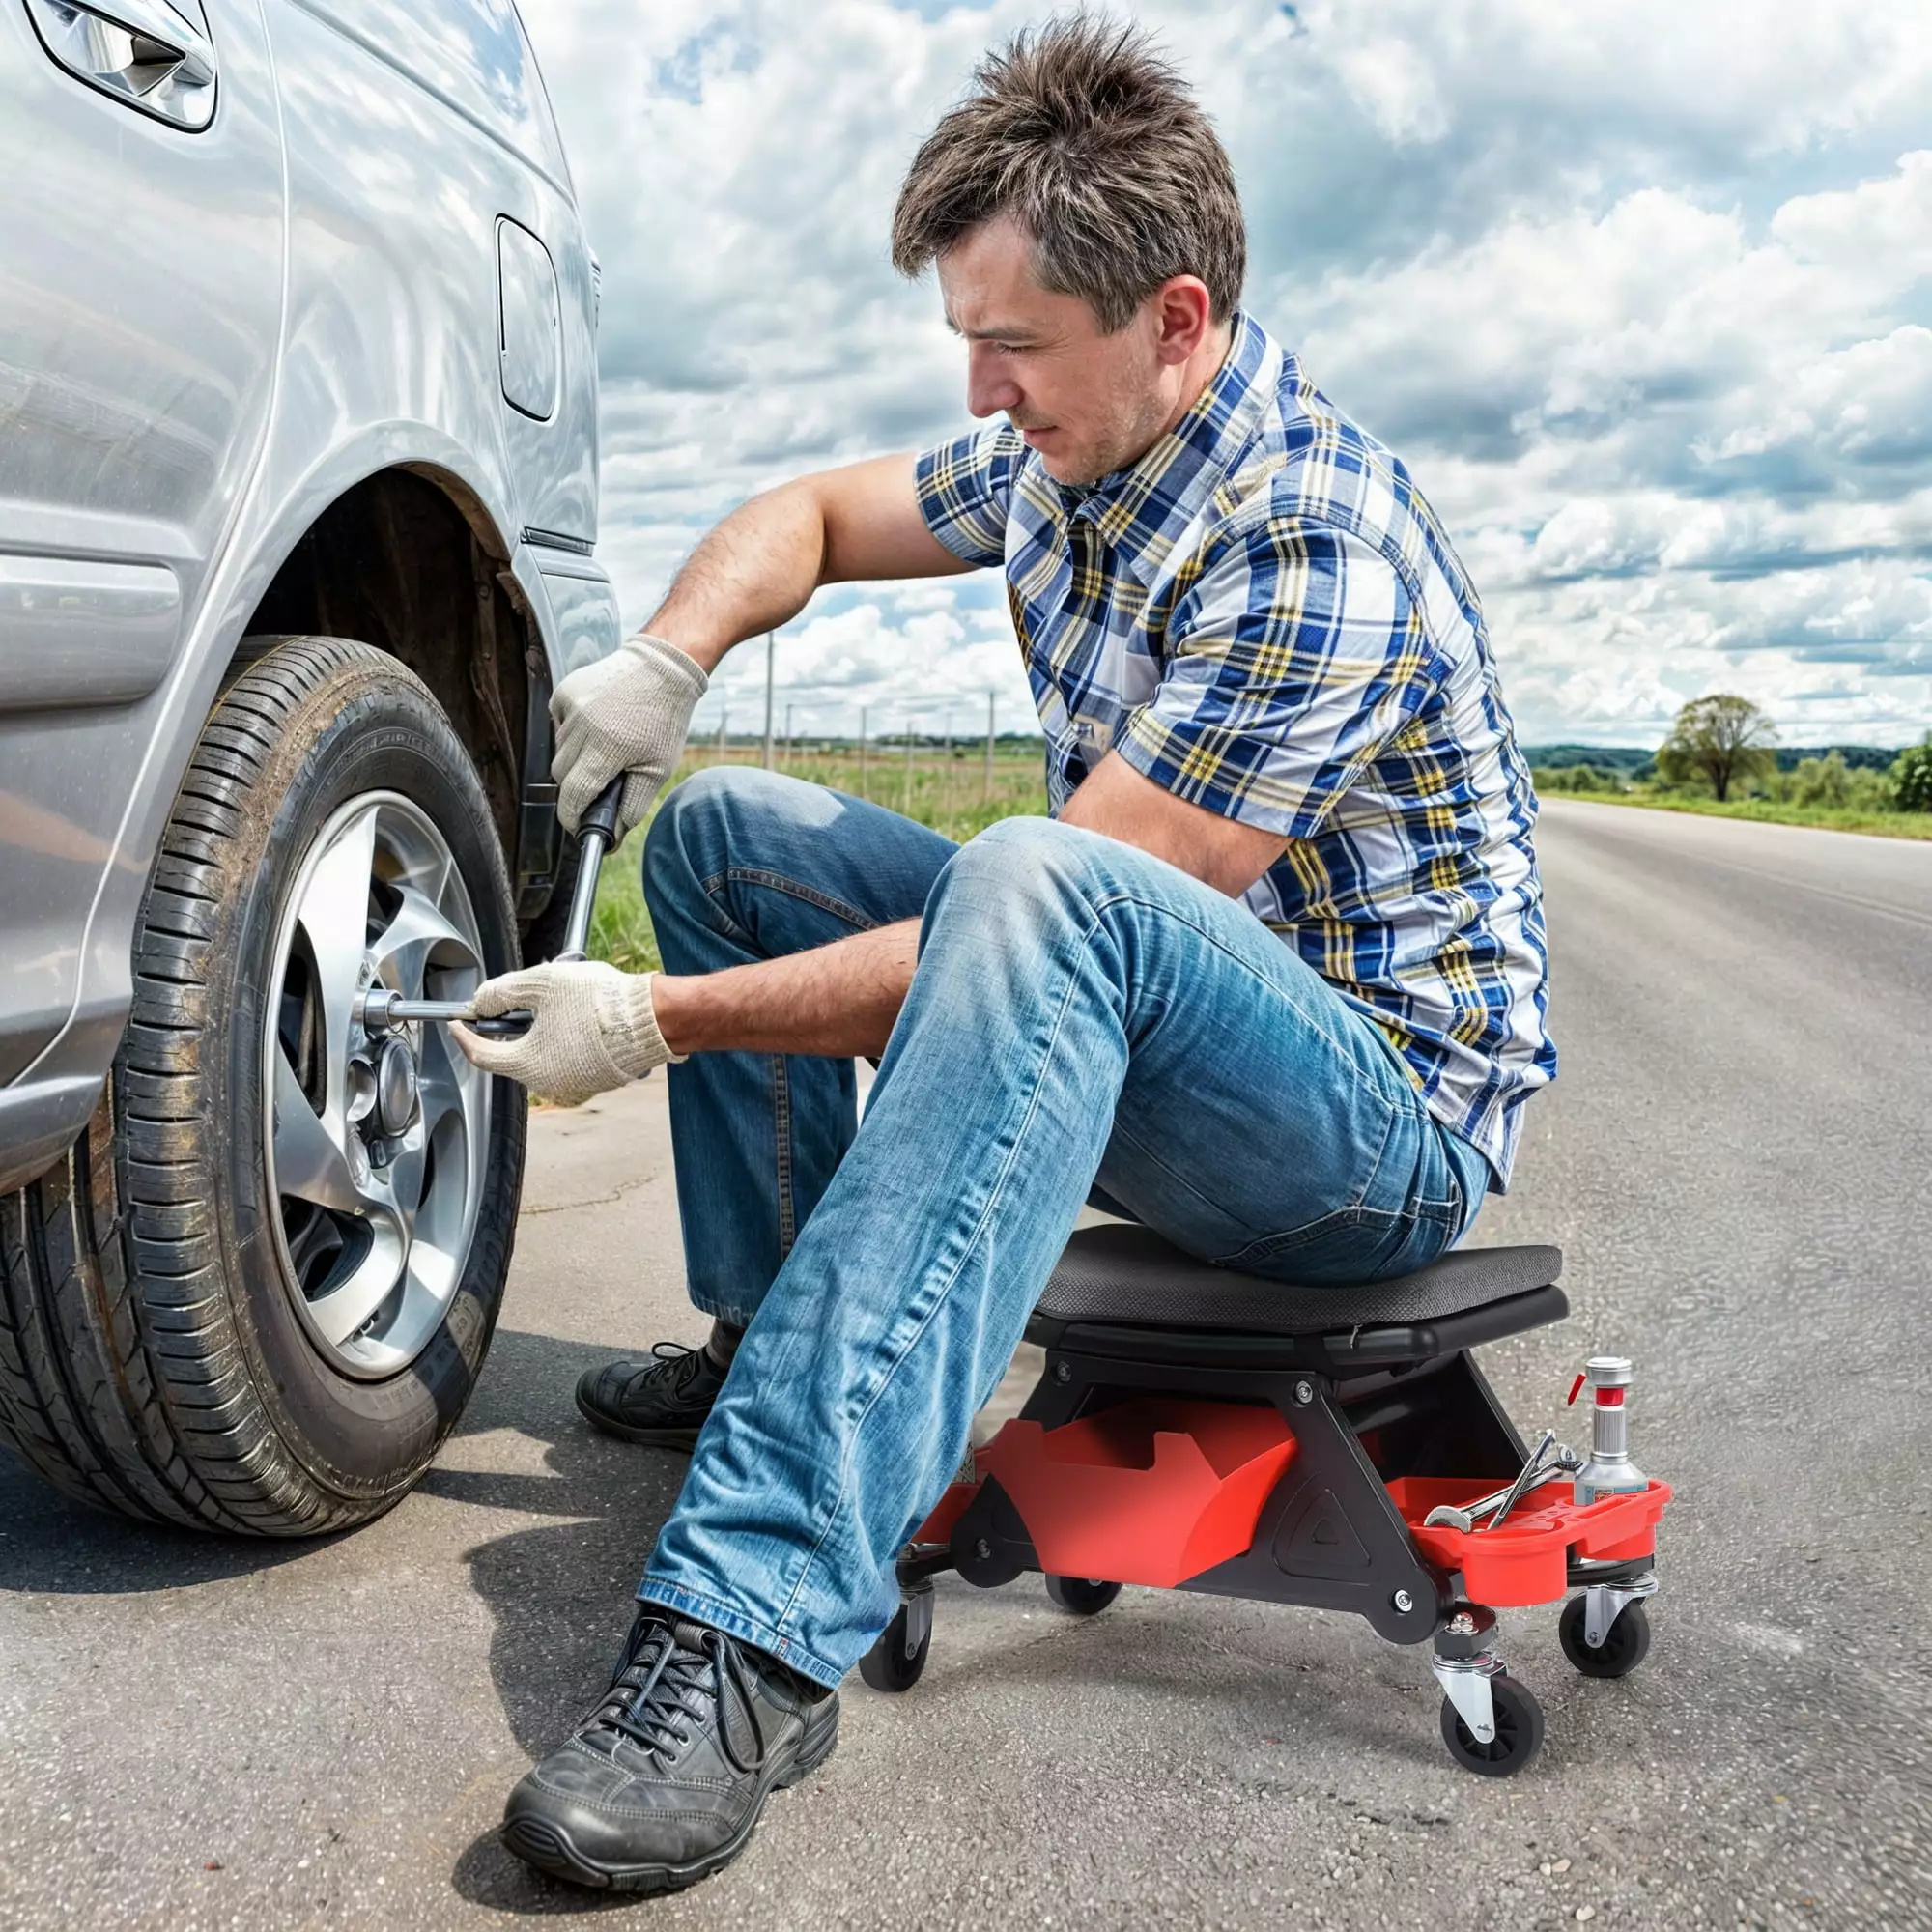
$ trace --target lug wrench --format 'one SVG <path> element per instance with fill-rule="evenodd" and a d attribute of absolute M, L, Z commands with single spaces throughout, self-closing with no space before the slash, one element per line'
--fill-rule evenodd
<path fill-rule="evenodd" d="M 579 835 L 581 858 L 566 930 L 564 949 L 554 956 L 561 962 L 586 959 L 590 926 L 602 861 L 614 839 L 625 774 L 619 774 L 583 814 Z M 375 987 L 363 996 L 358 1016 L 365 1029 L 372 1034 L 409 1023 L 463 1021 L 485 1038 L 518 1038 L 527 1032 L 535 1015 L 521 1009 L 491 1018 L 476 1018 L 471 1002 L 410 1000 L 387 988 Z"/>
<path fill-rule="evenodd" d="M 1524 1495 L 1580 1467 L 1582 1459 L 1566 1445 L 1556 1444 L 1554 1460 L 1546 1467 L 1537 1467 L 1553 1440 L 1553 1431 L 1548 1433 L 1515 1482 L 1468 1504 L 1458 1507 L 1441 1504 L 1429 1512 L 1423 1526 L 1448 1526 L 1468 1534 L 1474 1527 L 1477 1519 L 1495 1513 L 1486 1528 L 1494 1529 Z"/>

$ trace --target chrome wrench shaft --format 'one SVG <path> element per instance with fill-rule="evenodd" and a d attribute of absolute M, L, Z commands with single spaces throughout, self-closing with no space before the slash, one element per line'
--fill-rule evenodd
<path fill-rule="evenodd" d="M 554 956 L 563 962 L 585 959 L 601 864 L 615 838 L 617 813 L 625 779 L 621 773 L 587 810 L 580 829 L 580 862 L 562 951 Z M 527 1032 L 534 1016 L 524 1009 L 489 1018 L 476 1018 L 472 1003 L 411 1000 L 379 985 L 363 996 L 359 1016 L 365 1029 L 373 1034 L 407 1023 L 462 1021 L 485 1038 L 518 1038 Z"/>

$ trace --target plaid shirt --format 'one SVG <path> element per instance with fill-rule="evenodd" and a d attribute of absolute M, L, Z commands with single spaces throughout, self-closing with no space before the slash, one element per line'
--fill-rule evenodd
<path fill-rule="evenodd" d="M 1506 1188 L 1525 1095 L 1554 1078 L 1556 1055 L 1546 1029 L 1548 959 L 1532 830 L 1538 807 L 1500 692 L 1481 608 L 1442 527 L 1396 457 L 1340 414 L 1259 325 L 1238 314 L 1227 361 L 1190 412 L 1133 466 L 1084 489 L 1058 485 L 1009 426 L 992 427 L 924 453 L 916 469 L 921 510 L 938 541 L 966 562 L 1005 568 L 1009 605 L 1046 737 L 1049 808 L 1056 813 L 1109 749 L 1180 798 L 1282 836 L 1284 851 L 1243 902 L 1392 1041 L 1437 1121 L 1478 1146 Z"/>

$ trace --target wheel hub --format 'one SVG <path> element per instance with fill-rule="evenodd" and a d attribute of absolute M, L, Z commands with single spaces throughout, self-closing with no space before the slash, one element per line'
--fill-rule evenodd
<path fill-rule="evenodd" d="M 403 1039 L 392 1035 L 384 1042 L 376 1067 L 374 1115 L 380 1133 L 390 1138 L 402 1137 L 415 1118 L 418 1107 L 418 1077 L 414 1055 Z"/>
<path fill-rule="evenodd" d="M 370 1378 L 403 1370 L 435 1335 L 464 1277 L 487 1157 L 491 1089 L 440 1028 L 407 1027 L 372 1035 L 361 1022 L 362 1005 L 372 986 L 412 999 L 466 1000 L 484 978 L 480 930 L 447 840 L 416 804 L 394 793 L 369 793 L 343 806 L 321 830 L 297 875 L 277 944 L 264 1045 L 265 1155 L 278 1244 L 292 1298 L 313 1344 L 346 1373 Z"/>

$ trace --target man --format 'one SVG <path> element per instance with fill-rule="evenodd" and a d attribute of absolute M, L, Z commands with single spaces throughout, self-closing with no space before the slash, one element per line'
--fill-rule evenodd
<path fill-rule="evenodd" d="M 572 1101 L 667 1064 L 690 1292 L 715 1323 L 703 1350 L 588 1375 L 578 1399 L 592 1423 L 637 1441 L 696 1444 L 686 1484 L 639 1586 L 639 1609 L 605 1701 L 510 1797 L 505 1838 L 531 1862 L 583 1882 L 656 1890 L 692 1882 L 736 1856 L 771 1790 L 804 1777 L 836 1743 L 837 1685 L 896 1610 L 894 1555 L 942 1492 L 1090 1191 L 1202 1258 L 1274 1279 L 1343 1283 L 1406 1273 L 1435 1261 L 1507 1179 L 1524 1095 L 1552 1077 L 1533 810 L 1474 591 L 1405 469 L 1336 412 L 1257 323 L 1238 310 L 1245 235 L 1228 158 L 1184 87 L 1134 33 L 1081 18 L 993 55 L 915 158 L 895 216 L 895 262 L 911 275 L 935 262 L 948 321 L 967 345 L 969 409 L 1005 422 L 934 450 L 813 475 L 749 501 L 698 546 L 643 636 L 559 687 L 554 707 L 564 822 L 625 771 L 624 822 L 640 820 L 678 756 L 692 706 L 725 650 L 793 616 L 821 583 L 1002 568 L 1044 727 L 1052 819 L 1002 823 L 962 848 L 885 810 L 780 776 L 714 767 L 670 792 L 646 842 L 645 886 L 666 971 L 634 979 L 598 965 L 545 966 L 490 982 L 477 1010 L 534 1009 L 523 1042 L 463 1041 L 478 1063 Z M 883 1056 L 863 1127 L 855 1127 L 853 1059 Z"/>

